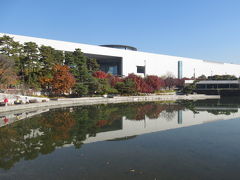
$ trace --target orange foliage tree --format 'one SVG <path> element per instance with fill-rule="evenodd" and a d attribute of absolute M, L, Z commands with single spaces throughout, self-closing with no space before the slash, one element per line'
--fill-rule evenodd
<path fill-rule="evenodd" d="M 1 55 L 0 56 L 0 87 L 3 88 L 7 88 L 7 86 L 16 84 L 16 80 L 17 78 L 14 68 L 14 61 L 11 59 L 5 56 Z"/>
<path fill-rule="evenodd" d="M 60 95 L 65 93 L 69 93 L 71 89 L 75 84 L 75 80 L 74 76 L 70 73 L 70 69 L 69 67 L 65 65 L 60 65 L 58 64 L 53 67 L 53 76 L 51 82 L 52 90 L 54 94 Z"/>
<path fill-rule="evenodd" d="M 40 84 L 42 88 L 42 92 L 46 92 L 44 93 L 48 92 L 51 92 L 51 85 L 53 78 L 50 76 L 44 76 L 39 78 Z"/>

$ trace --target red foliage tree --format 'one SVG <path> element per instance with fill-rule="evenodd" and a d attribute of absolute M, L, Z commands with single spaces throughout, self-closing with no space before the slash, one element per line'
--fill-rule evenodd
<path fill-rule="evenodd" d="M 164 81 L 165 82 L 165 86 L 169 88 L 169 90 L 175 86 L 175 79 L 171 77 L 167 77 Z"/>
<path fill-rule="evenodd" d="M 108 76 L 108 74 L 102 71 L 97 71 L 93 73 L 93 76 L 99 79 L 106 79 Z"/>
<path fill-rule="evenodd" d="M 146 83 L 154 89 L 152 90 L 159 90 L 160 88 L 165 86 L 165 84 L 164 80 L 157 76 L 151 75 L 149 77 L 148 75 L 145 79 Z"/>
<path fill-rule="evenodd" d="M 134 74 L 129 74 L 126 78 L 126 79 L 130 79 L 134 81 L 136 88 L 136 89 L 138 92 L 147 93 L 151 93 L 155 90 L 150 86 L 149 86 L 141 76 L 138 76 Z"/>
<path fill-rule="evenodd" d="M 123 82 L 123 78 L 117 77 L 119 76 L 114 76 L 109 74 L 108 77 L 107 77 L 112 88 L 113 87 L 115 86 L 117 82 Z"/>
<path fill-rule="evenodd" d="M 52 91 L 56 94 L 61 94 L 68 93 L 70 90 L 75 84 L 75 80 L 74 76 L 70 73 L 70 68 L 68 66 L 64 65 L 65 66 L 61 65 L 58 64 L 53 67 L 54 74 L 53 72 L 53 77 L 51 83 L 52 87 Z"/>
<path fill-rule="evenodd" d="M 175 79 L 175 83 L 174 81 L 175 86 L 179 87 L 183 87 L 184 85 L 185 79 Z"/>

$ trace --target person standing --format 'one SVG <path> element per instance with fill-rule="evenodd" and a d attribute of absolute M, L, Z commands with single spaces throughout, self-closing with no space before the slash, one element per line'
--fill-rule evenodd
<path fill-rule="evenodd" d="M 4 99 L 5 106 L 9 105 L 8 104 L 8 98 L 6 96 Z"/>

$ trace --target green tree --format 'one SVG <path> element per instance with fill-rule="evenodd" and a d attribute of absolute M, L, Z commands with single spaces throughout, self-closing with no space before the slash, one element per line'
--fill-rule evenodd
<path fill-rule="evenodd" d="M 42 64 L 42 73 L 45 75 L 50 73 L 52 68 L 54 67 L 54 65 L 58 64 L 62 65 L 63 63 L 64 58 L 63 53 L 62 51 L 55 50 L 55 49 L 49 46 L 42 46 L 39 48 L 40 56 L 40 61 Z"/>
<path fill-rule="evenodd" d="M 130 95 L 138 93 L 137 92 L 136 87 L 134 81 L 130 80 L 132 79 L 127 79 L 123 82 L 117 82 L 115 86 L 115 87 L 119 93 L 120 92 L 122 94 L 126 94 Z"/>
<path fill-rule="evenodd" d="M 118 93 L 117 89 L 116 89 L 112 87 L 111 87 L 110 83 L 108 79 L 98 79 L 99 83 L 99 88 L 97 93 L 100 94 L 116 94 Z"/>
<path fill-rule="evenodd" d="M 21 62 L 23 69 L 24 73 L 25 83 L 31 87 L 35 88 L 39 87 L 39 80 L 38 82 L 40 70 L 42 65 L 39 59 L 39 53 L 37 44 L 33 42 L 25 42 L 24 45 L 23 50 L 24 48 L 24 57 L 23 57 Z"/>
<path fill-rule="evenodd" d="M 184 93 L 189 94 L 193 93 L 196 89 L 196 85 L 197 84 L 194 83 L 190 84 L 184 87 L 183 90 Z"/>
<path fill-rule="evenodd" d="M 92 73 L 90 73 L 87 67 L 87 57 L 82 53 L 80 49 L 76 49 L 71 56 L 71 54 L 70 53 L 68 58 L 69 58 L 67 63 L 70 64 L 72 74 L 75 76 L 77 85 L 75 88 L 75 91 L 77 95 L 78 95 L 82 94 L 83 96 L 86 92 L 86 88 L 87 89 L 87 93 L 91 95 L 92 94 L 96 91 L 98 90 L 98 86 L 96 78 L 95 79 L 92 75 Z M 80 90 L 83 90 L 83 93 L 80 93 Z"/>
<path fill-rule="evenodd" d="M 98 64 L 96 59 L 92 58 L 87 58 L 87 67 L 90 73 L 95 73 L 93 72 L 99 71 L 100 65 Z"/>
<path fill-rule="evenodd" d="M 15 68 L 16 72 L 21 72 L 21 66 L 20 61 L 22 54 L 23 50 L 23 46 L 18 42 L 14 41 L 11 37 L 5 35 L 1 37 L 0 38 L 0 53 L 9 57 L 14 60 Z"/>
<path fill-rule="evenodd" d="M 76 95 L 79 96 L 83 96 L 88 94 L 88 86 L 84 85 L 86 84 L 81 83 L 77 83 L 74 88 L 73 90 Z"/>
<path fill-rule="evenodd" d="M 64 56 L 64 64 L 72 68 L 74 68 L 75 65 L 74 60 L 73 52 L 65 51 Z"/>

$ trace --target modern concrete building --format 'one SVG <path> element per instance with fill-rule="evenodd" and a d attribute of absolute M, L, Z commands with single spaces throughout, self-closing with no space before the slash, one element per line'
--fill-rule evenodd
<path fill-rule="evenodd" d="M 238 77 L 240 76 L 240 64 L 234 64 L 218 62 L 209 61 L 197 59 L 188 58 L 173 56 L 158 54 L 149 53 L 137 51 L 137 49 L 133 47 L 121 45 L 100 45 L 102 46 L 84 44 L 54 40 L 24 36 L 15 35 L 9 34 L 5 34 L 9 36 L 14 38 L 14 40 L 22 43 L 31 41 L 36 43 L 39 45 L 43 45 L 50 46 L 58 50 L 65 51 L 73 51 L 77 48 L 80 48 L 85 55 L 92 58 L 96 58 L 100 65 L 102 70 L 106 72 L 118 75 L 127 75 L 130 73 L 134 73 L 140 75 L 156 75 L 160 76 L 164 75 L 169 72 L 170 72 L 179 78 L 186 77 L 190 78 L 194 76 L 197 77 L 203 74 L 207 76 L 218 74 L 218 75 L 222 75 L 227 74 L 234 75 Z M 0 33 L 0 36 L 4 36 L 4 33 Z"/>

